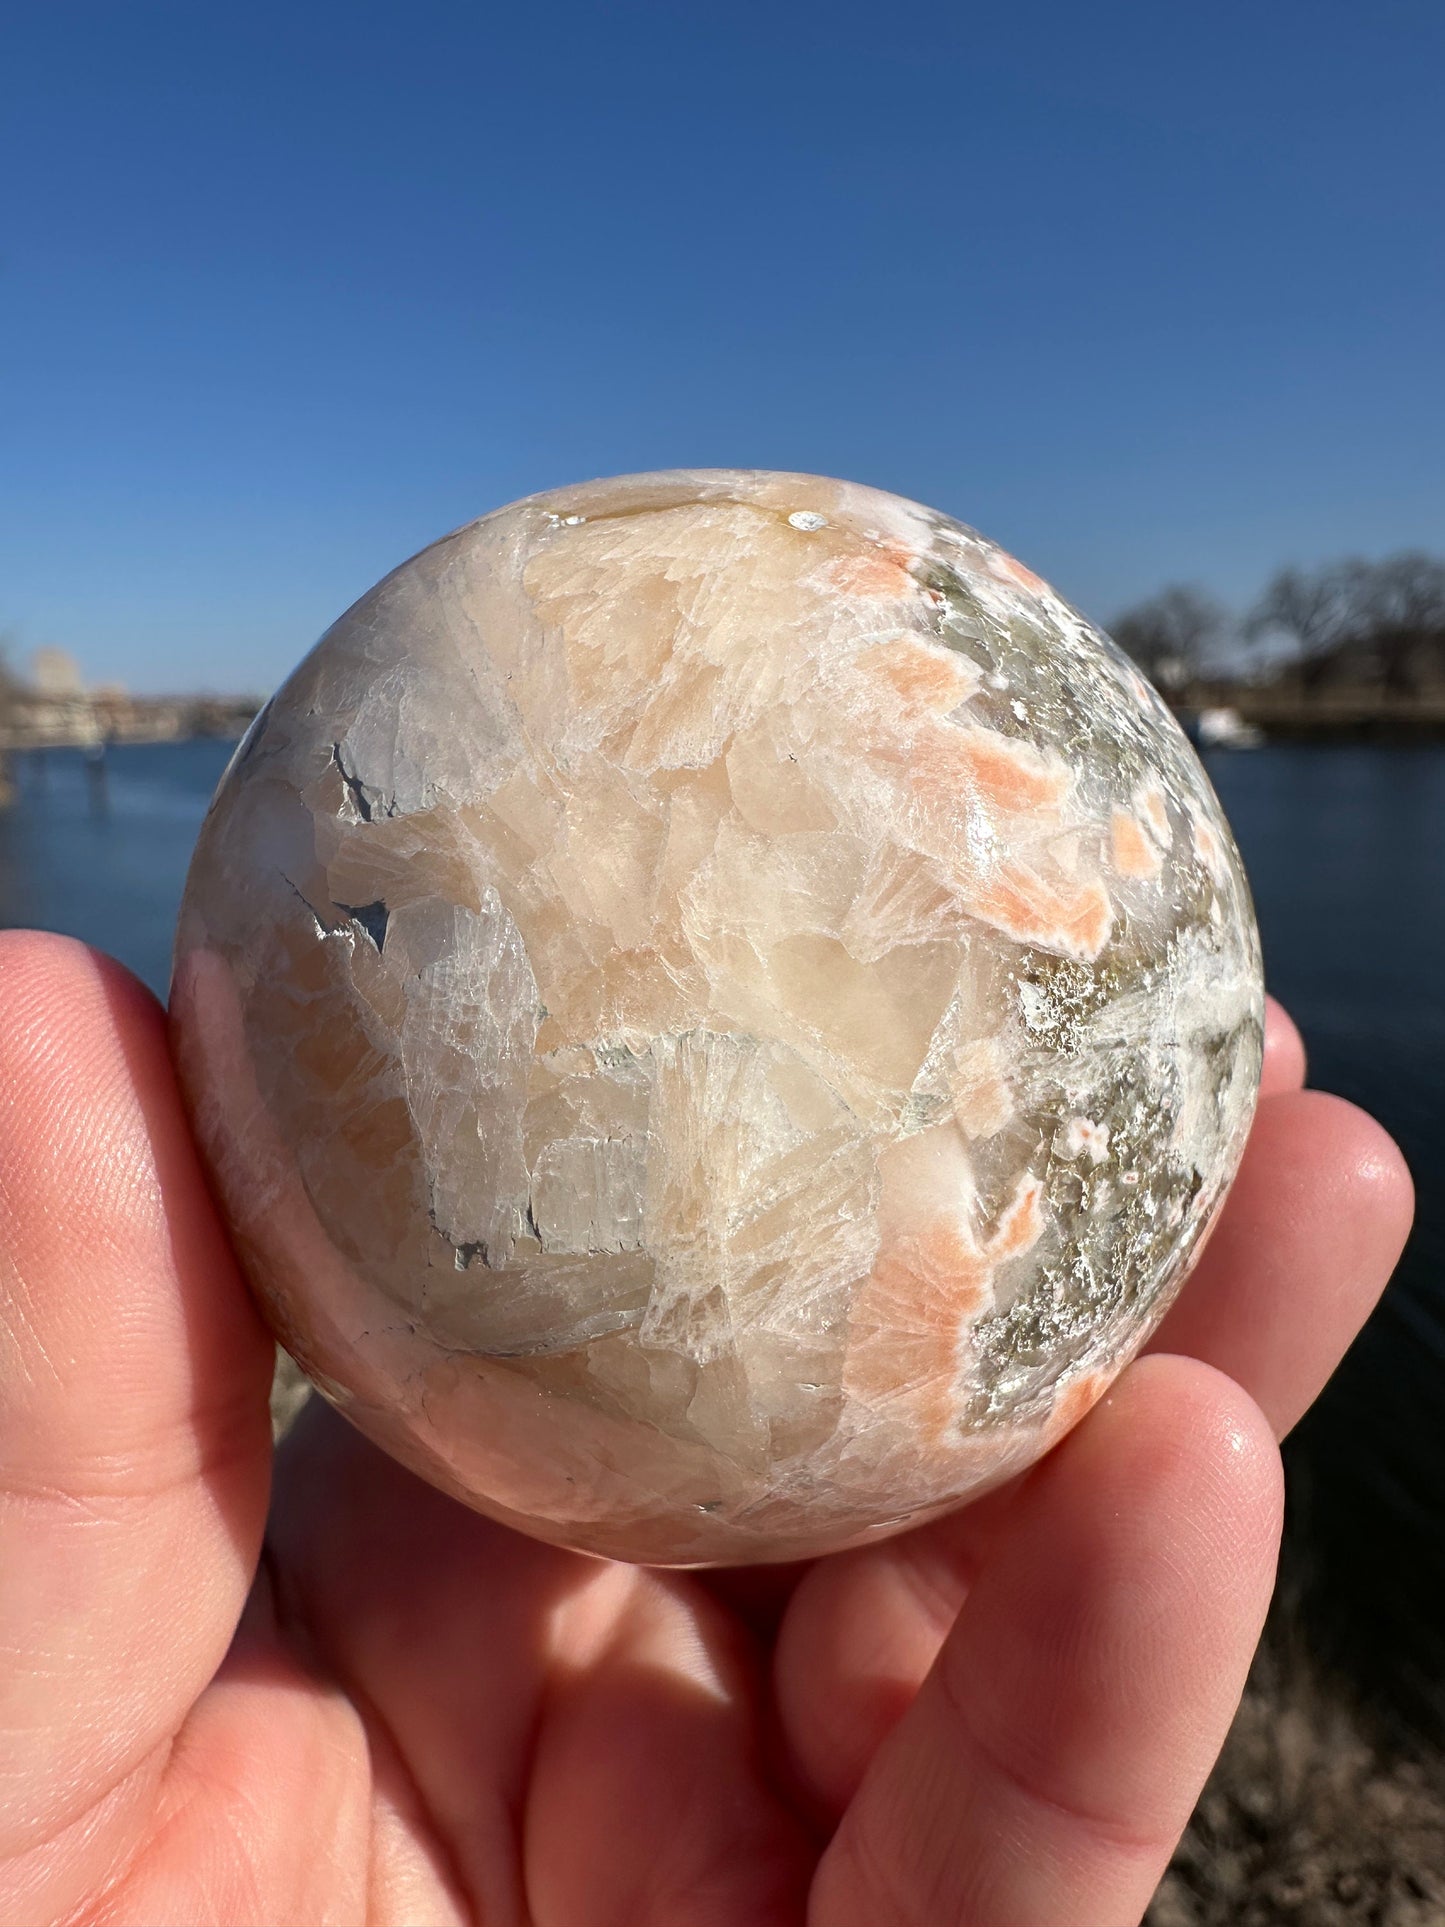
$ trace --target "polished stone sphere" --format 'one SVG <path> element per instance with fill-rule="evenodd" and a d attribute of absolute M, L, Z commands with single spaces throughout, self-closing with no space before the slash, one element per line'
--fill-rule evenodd
<path fill-rule="evenodd" d="M 197 1134 L 254 1290 L 281 1340 L 348 1418 L 408 1464 L 480 1510 L 548 1540 L 628 1560 L 695 1565 L 790 1559 L 860 1543 L 934 1515 L 1026 1466 L 1080 1418 L 1149 1333 L 1177 1289 L 1236 1170 L 1255 1100 L 1263 1032 L 1259 944 L 1238 856 L 1204 772 L 1163 703 L 1111 643 L 1026 569 L 964 526 L 885 493 L 809 476 L 701 470 L 602 481 L 530 497 L 446 537 L 387 577 L 332 627 L 262 712 L 227 770 L 199 841 L 180 921 L 172 999 L 174 1045 Z"/>

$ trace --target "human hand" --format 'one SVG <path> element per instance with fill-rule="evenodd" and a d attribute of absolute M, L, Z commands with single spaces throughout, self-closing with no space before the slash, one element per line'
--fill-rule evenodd
<path fill-rule="evenodd" d="M 1409 1225 L 1411 1185 L 1395 1147 L 1359 1110 L 1301 1086 L 1303 1056 L 1289 1020 L 1272 1011 L 1263 1100 L 1240 1179 L 1194 1277 L 1144 1357 L 1039 1468 L 975 1507 L 900 1538 L 801 1567 L 684 1576 L 598 1562 L 515 1536 L 425 1487 L 315 1402 L 280 1456 L 267 1540 L 271 1344 L 248 1300 L 203 1181 L 172 1078 L 159 1006 L 122 970 L 59 938 L 0 937 L 0 1330 L 6 1364 L 0 1454 L 0 1918 L 11 1927 L 311 1927 L 355 1921 L 378 1927 L 943 1927 L 1121 1927 L 1141 1915 L 1229 1726 L 1272 1586 L 1281 1501 L 1275 1442 L 1322 1385 L 1388 1277 Z"/>

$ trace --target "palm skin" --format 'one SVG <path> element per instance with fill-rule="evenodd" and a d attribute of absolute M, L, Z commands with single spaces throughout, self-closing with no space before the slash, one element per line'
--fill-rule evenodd
<path fill-rule="evenodd" d="M 425 1488 L 322 1409 L 311 1409 L 272 1471 L 266 1400 L 272 1354 L 219 1227 L 183 1122 L 156 1003 L 117 967 L 62 939 L 0 937 L 0 1323 L 6 1366 L 0 1441 L 0 1916 L 6 1923 L 266 1927 L 485 1925 L 489 1927 L 1119 1927 L 1140 1917 L 1229 1725 L 1272 1585 L 1281 1501 L 1276 1438 L 1311 1401 L 1388 1277 L 1410 1221 L 1410 1182 L 1390 1140 L 1350 1105 L 1305 1090 L 1298 1036 L 1272 1011 L 1266 1089 L 1245 1166 L 1205 1257 L 1150 1350 L 1038 1469 L 979 1505 L 908 1536 L 799 1568 L 684 1576 L 609 1565 L 527 1541 Z"/>

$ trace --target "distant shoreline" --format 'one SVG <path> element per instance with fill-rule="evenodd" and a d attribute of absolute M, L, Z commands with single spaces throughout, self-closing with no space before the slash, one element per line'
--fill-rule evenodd
<path fill-rule="evenodd" d="M 1186 724 L 1206 709 L 1230 710 L 1243 725 L 1261 731 L 1267 741 L 1357 742 L 1383 745 L 1445 743 L 1445 689 L 1433 688 L 1416 696 L 1398 696 L 1374 689 L 1331 689 L 1308 695 L 1294 690 L 1219 682 L 1193 684 L 1169 699 L 1177 718 Z"/>

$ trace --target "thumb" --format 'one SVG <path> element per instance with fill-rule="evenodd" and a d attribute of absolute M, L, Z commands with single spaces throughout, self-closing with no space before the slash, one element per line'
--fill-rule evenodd
<path fill-rule="evenodd" d="M 171 1071 L 160 1006 L 119 967 L 64 939 L 14 932 L 0 936 L 0 1335 L 6 1390 L 0 1418 L 0 1766 L 0 1918 L 16 1919 L 20 1895 L 42 1893 L 55 1916 L 123 1853 L 163 1767 L 167 1743 L 226 1652 L 255 1566 L 266 1507 L 270 1457 L 267 1398 L 272 1349 L 244 1290 L 197 1163 Z"/>

